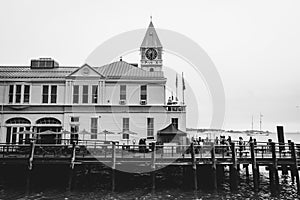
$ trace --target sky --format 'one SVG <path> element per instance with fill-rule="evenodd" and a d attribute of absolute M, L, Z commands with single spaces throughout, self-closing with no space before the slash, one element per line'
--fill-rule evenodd
<path fill-rule="evenodd" d="M 300 1 L 287 0 L 283 1 L 270 0 L 209 0 L 205 1 L 199 0 L 182 1 L 170 0 L 161 1 L 157 0 L 146 1 L 142 0 L 119 1 L 73 0 L 0 0 L 0 65 L 29 65 L 30 59 L 42 57 L 52 57 L 62 65 L 73 66 L 79 66 L 83 64 L 90 53 L 105 41 L 118 34 L 135 29 L 146 28 L 152 14 L 154 26 L 158 28 L 172 30 L 182 34 L 199 44 L 212 60 L 218 71 L 223 83 L 226 99 L 226 110 L 223 128 L 240 130 L 251 129 L 251 119 L 253 115 L 255 129 L 259 129 L 259 116 L 262 112 L 262 130 L 276 131 L 276 125 L 284 125 L 286 131 L 300 131 L 300 30 Z M 178 57 L 168 53 L 164 53 L 164 63 L 167 74 L 169 91 L 175 91 L 175 73 L 185 72 L 188 87 L 186 91 L 187 115 L 187 127 L 200 128 L 209 128 L 213 109 L 208 88 L 202 78 L 195 79 L 187 74 L 192 74 L 189 64 Z M 133 52 L 129 55 L 123 55 L 126 62 L 139 62 L 139 52 Z"/>

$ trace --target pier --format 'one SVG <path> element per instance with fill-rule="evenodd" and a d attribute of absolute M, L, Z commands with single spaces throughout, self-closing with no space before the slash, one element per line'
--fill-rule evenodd
<path fill-rule="evenodd" d="M 16 144 L 0 144 L 0 165 L 23 165 L 27 166 L 29 172 L 39 165 L 65 165 L 70 167 L 70 181 L 72 181 L 72 172 L 79 165 L 93 165 L 104 164 L 111 168 L 112 190 L 115 190 L 116 169 L 122 171 L 125 165 L 135 166 L 143 171 L 151 172 L 152 184 L 152 188 L 155 189 L 155 170 L 165 166 L 184 167 L 192 169 L 192 177 L 190 181 L 196 191 L 198 188 L 198 182 L 201 178 L 197 170 L 205 165 L 206 170 L 210 171 L 213 190 L 218 188 L 217 181 L 219 177 L 224 175 L 225 167 L 229 166 L 230 182 L 230 190 L 237 190 L 238 184 L 240 165 L 246 167 L 246 176 L 252 178 L 254 191 L 259 191 L 260 178 L 259 177 L 259 169 L 262 167 L 269 171 L 270 187 L 271 193 L 276 195 L 280 190 L 278 170 L 287 170 L 291 172 L 292 180 L 296 180 L 298 193 L 300 193 L 299 170 L 298 162 L 300 161 L 300 145 L 297 145 L 292 142 L 286 143 L 250 143 L 246 145 L 238 145 L 238 142 L 233 142 L 229 145 L 216 145 L 212 143 L 201 145 L 196 145 L 192 143 L 189 145 L 159 145 L 154 143 L 148 146 L 134 145 L 120 145 L 115 143 L 107 144 L 95 141 L 80 141 L 76 143 L 68 144 L 37 144 L 33 141 L 29 144 L 18 145 Z M 249 171 L 249 166 L 252 166 L 251 171 L 252 177 Z"/>

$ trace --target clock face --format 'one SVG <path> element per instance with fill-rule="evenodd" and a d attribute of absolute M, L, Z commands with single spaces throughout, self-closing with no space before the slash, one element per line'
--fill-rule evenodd
<path fill-rule="evenodd" d="M 157 56 L 157 52 L 154 48 L 150 48 L 146 50 L 148 51 L 145 52 L 145 54 L 147 58 L 147 59 L 152 60 L 154 60 Z"/>

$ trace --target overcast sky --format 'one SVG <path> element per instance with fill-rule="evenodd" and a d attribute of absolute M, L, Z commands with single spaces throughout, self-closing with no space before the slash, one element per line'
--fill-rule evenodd
<path fill-rule="evenodd" d="M 275 131 L 276 125 L 280 124 L 284 125 L 287 131 L 300 131 L 300 108 L 295 107 L 300 105 L 300 11 L 300 1 L 295 0 L 275 1 L 252 0 L 247 1 L 233 0 L 181 1 L 167 0 L 161 1 L 157 0 L 145 1 L 138 0 L 118 1 L 81 1 L 73 0 L 67 1 L 57 0 L 45 1 L 0 0 L 0 65 L 28 65 L 31 58 L 48 57 L 53 57 L 62 65 L 82 65 L 89 54 L 99 45 L 111 37 L 126 31 L 147 27 L 149 23 L 149 16 L 152 14 L 155 27 L 172 30 L 182 34 L 193 40 L 203 48 L 213 61 L 222 79 L 225 90 L 226 100 L 226 115 L 224 125 L 224 129 L 251 129 L 251 116 L 254 115 L 254 128 L 259 128 L 259 113 L 263 113 L 263 130 Z M 199 87 L 201 92 L 194 94 L 195 98 L 187 98 L 188 108 L 187 127 L 208 128 L 210 123 L 212 110 L 209 94 L 203 81 L 199 79 Z M 170 69 L 186 68 L 188 64 L 182 61 L 176 56 L 164 54 L 164 63 Z M 167 85 L 172 89 L 175 79 L 172 74 Z M 193 100 L 198 102 L 197 112 L 193 109 Z M 186 82 L 194 87 L 191 79 Z M 135 56 L 128 55 L 129 62 Z M 136 55 L 138 63 L 138 51 Z"/>

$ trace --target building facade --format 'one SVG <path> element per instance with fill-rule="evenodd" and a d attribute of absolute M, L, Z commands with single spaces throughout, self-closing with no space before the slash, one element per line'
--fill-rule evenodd
<path fill-rule="evenodd" d="M 81 139 L 90 140 L 114 140 L 123 143 L 135 143 L 142 138 L 157 139 L 157 132 L 171 124 L 186 132 L 186 118 L 185 105 L 173 105 L 167 104 L 166 89 L 166 78 L 163 73 L 162 56 L 162 45 L 151 21 L 140 48 L 141 54 L 140 66 L 120 60 L 103 66 L 90 66 L 86 63 L 80 67 L 72 67 L 60 66 L 55 60 L 47 58 L 31 60 L 30 66 L 0 66 L 0 91 L 1 113 L 0 142 L 10 144 L 21 144 L 32 135 L 26 134 L 25 130 L 37 133 L 48 131 L 58 132 L 69 131 Z M 111 134 L 103 134 L 104 130 Z"/>

